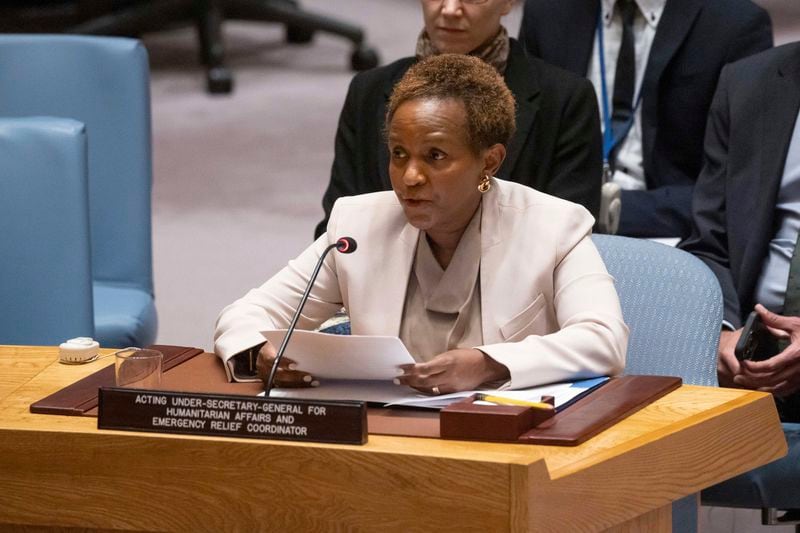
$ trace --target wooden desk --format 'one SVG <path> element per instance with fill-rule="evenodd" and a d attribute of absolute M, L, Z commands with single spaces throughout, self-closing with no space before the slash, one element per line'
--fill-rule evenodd
<path fill-rule="evenodd" d="M 112 362 L 110 358 L 82 366 L 59 365 L 55 348 L 0 347 L 0 523 L 138 530 L 209 531 L 316 531 L 331 530 L 434 531 L 671 531 L 671 501 L 785 455 L 786 445 L 772 400 L 766 393 L 686 385 L 576 448 L 465 442 L 414 438 L 371 436 L 365 447 L 121 432 L 97 430 L 95 418 L 29 414 L 29 404 Z"/>

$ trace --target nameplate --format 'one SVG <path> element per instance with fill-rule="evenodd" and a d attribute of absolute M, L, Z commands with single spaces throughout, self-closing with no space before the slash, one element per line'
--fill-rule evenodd
<path fill-rule="evenodd" d="M 347 401 L 329 401 L 251 397 L 247 396 L 156 391 L 115 388 L 99 388 L 99 403 L 98 429 L 126 430 L 228 437 L 239 437 L 347 444 L 365 444 L 367 440 L 367 411 L 365 402 Z"/>

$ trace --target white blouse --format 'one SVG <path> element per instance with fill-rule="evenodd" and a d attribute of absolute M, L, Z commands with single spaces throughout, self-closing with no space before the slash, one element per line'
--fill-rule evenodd
<path fill-rule="evenodd" d="M 458 348 L 470 348 L 483 345 L 481 321 L 480 275 L 481 241 L 480 228 L 481 210 L 480 205 L 464 232 L 446 269 L 442 269 L 435 257 L 425 233 L 420 232 L 415 256 L 408 283 L 400 330 L 400 338 L 417 362 L 425 362 L 444 352 Z"/>

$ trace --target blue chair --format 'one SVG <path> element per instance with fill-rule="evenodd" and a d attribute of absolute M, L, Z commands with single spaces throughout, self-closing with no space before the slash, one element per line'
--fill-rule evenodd
<path fill-rule="evenodd" d="M 144 48 L 138 40 L 120 38 L 55 35 L 0 35 L 0 116 L 15 117 L 44 115 L 71 118 L 85 123 L 88 140 L 89 199 L 95 336 L 102 346 L 113 347 L 150 344 L 155 340 L 157 323 L 153 292 L 151 229 L 151 143 L 148 57 Z"/>
<path fill-rule="evenodd" d="M 716 361 L 723 306 L 721 291 L 716 277 L 702 262 L 690 254 L 675 248 L 645 240 L 605 235 L 594 235 L 593 240 L 601 255 L 610 274 L 614 277 L 624 316 L 630 330 L 625 373 L 632 374 L 663 375 L 680 376 L 686 384 L 717 386 Z"/>
<path fill-rule="evenodd" d="M 87 173 L 87 150 L 85 129 L 82 123 L 69 119 L 39 117 L 16 119 L 0 118 L 0 255 L 0 336 L 0 344 L 57 344 L 69 338 L 94 335 Z"/>
<path fill-rule="evenodd" d="M 796 524 L 796 531 L 800 532 L 800 423 L 784 423 L 783 427 L 789 449 L 785 457 L 761 467 L 704 490 L 702 494 L 702 503 L 712 506 L 762 509 L 762 523 L 766 525 L 779 525 Z M 783 516 L 779 515 L 779 510 L 788 511 Z"/>
<path fill-rule="evenodd" d="M 721 291 L 716 277 L 700 260 L 681 250 L 649 241 L 609 235 L 594 235 L 593 240 L 616 283 L 624 316 L 630 330 L 625 373 L 632 374 L 665 375 L 680 376 L 686 384 L 717 386 L 716 361 L 723 306 Z M 690 496 L 672 503 L 673 531 L 683 533 L 696 532 L 698 518 L 697 497 Z"/>

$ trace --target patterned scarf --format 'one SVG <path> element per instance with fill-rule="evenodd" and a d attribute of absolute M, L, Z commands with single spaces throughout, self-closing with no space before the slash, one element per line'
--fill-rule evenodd
<path fill-rule="evenodd" d="M 469 53 L 469 55 L 477 57 L 494 67 L 503 76 L 507 66 L 510 49 L 510 44 L 508 34 L 505 28 L 502 25 L 497 35 L 491 40 Z M 417 59 L 422 59 L 440 53 L 433 45 L 425 30 L 423 29 L 418 39 L 416 47 L 416 55 Z"/>

